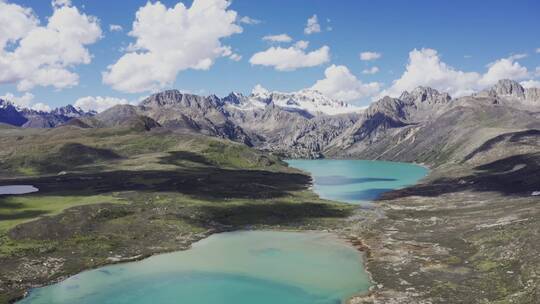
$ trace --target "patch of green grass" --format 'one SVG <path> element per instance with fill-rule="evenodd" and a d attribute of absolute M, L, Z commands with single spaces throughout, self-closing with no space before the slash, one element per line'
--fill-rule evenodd
<path fill-rule="evenodd" d="M 206 231 L 206 229 L 202 227 L 195 226 L 190 224 L 185 221 L 176 219 L 154 219 L 156 220 L 152 220 L 152 224 L 158 226 L 173 227 L 180 232 L 187 233 L 185 232 L 194 233 L 201 233 L 205 231 Z"/>
<path fill-rule="evenodd" d="M 283 166 L 284 164 L 276 158 L 259 153 L 244 145 L 238 144 L 226 144 L 220 141 L 210 142 L 207 148 L 202 151 L 202 155 L 217 165 L 224 167 L 252 169 L 259 168 L 271 169 L 273 167 Z"/>
<path fill-rule="evenodd" d="M 23 175 L 31 176 L 34 175 L 38 174 L 38 170 L 34 169 L 36 168 L 28 167 L 24 167 L 20 166 L 22 167 L 17 168 L 17 172 Z"/>
<path fill-rule="evenodd" d="M 52 215 L 60 213 L 64 209 L 75 206 L 91 204 L 108 203 L 115 203 L 124 202 L 121 198 L 110 195 L 76 196 L 56 196 L 24 195 L 22 196 L 12 196 L 0 199 L 0 234 L 5 232 L 16 225 L 23 222 L 31 220 L 43 215 Z"/>
<path fill-rule="evenodd" d="M 46 252 L 50 250 L 53 250 L 57 243 L 53 241 L 29 240 L 18 240 L 16 241 L 11 239 L 5 235 L 1 235 L 0 238 L 0 257 L 5 256 L 9 256 L 14 253 L 18 253 L 28 251 L 33 251 Z"/>
<path fill-rule="evenodd" d="M 486 260 L 482 260 L 477 264 L 477 268 L 485 272 L 492 270 L 498 267 L 499 265 L 496 261 Z"/>

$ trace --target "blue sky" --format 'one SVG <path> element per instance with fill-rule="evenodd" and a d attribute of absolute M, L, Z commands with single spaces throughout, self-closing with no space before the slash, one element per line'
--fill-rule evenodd
<path fill-rule="evenodd" d="M 202 69 L 186 68 L 186 59 L 178 59 L 176 71 L 162 83 L 154 84 L 152 79 L 120 79 L 127 74 L 147 75 L 147 66 L 137 66 L 141 60 L 137 59 L 128 64 L 128 72 L 119 67 L 111 81 L 104 81 L 103 73 L 129 52 L 148 52 L 144 45 L 136 49 L 127 47 L 138 39 L 128 35 L 132 28 L 136 13 L 147 5 L 147 1 L 109 1 L 57 0 L 55 10 L 49 1 L 4 0 L 3 4 L 32 9 L 32 14 L 40 20 L 39 26 L 47 26 L 48 18 L 66 7 L 76 8 L 80 15 L 95 16 L 102 35 L 88 38 L 95 41 L 83 45 L 91 56 L 90 62 L 80 59 L 67 64 L 67 70 L 79 76 L 78 80 L 60 88 L 44 80 L 32 80 L 31 88 L 21 88 L 21 82 L 37 73 L 31 67 L 28 73 L 18 72 L 0 79 L 0 96 L 11 96 L 16 99 L 27 94 L 26 104 L 44 103 L 54 107 L 72 103 L 83 97 L 118 98 L 113 100 L 135 101 L 157 90 L 174 88 L 198 94 L 223 96 L 232 91 L 249 93 L 257 83 L 270 90 L 295 91 L 310 87 L 319 89 L 329 96 L 364 105 L 385 93 L 395 95 L 399 91 L 418 85 L 428 85 L 460 95 L 491 85 L 496 77 L 514 78 L 532 85 L 538 84 L 540 60 L 540 1 L 340 1 L 318 0 L 271 1 L 235 0 L 222 11 L 237 13 L 236 20 L 226 23 L 232 33 L 224 33 L 207 38 L 219 43 L 220 47 L 229 46 L 232 53 L 243 57 L 238 62 L 226 54 L 201 56 L 190 54 L 185 57 L 201 59 L 211 56 L 212 63 Z M 309 46 L 298 49 L 301 57 L 281 58 L 279 53 L 263 53 L 259 56 L 265 64 L 253 63 L 252 56 L 273 47 L 280 50 L 292 48 L 300 40 L 309 42 Z M 3 46 L 5 51 L 0 54 L 0 63 L 11 60 L 6 53 L 16 50 L 29 31 L 23 31 Z M 295 66 L 307 54 L 325 46 L 330 50 L 326 56 L 306 59 L 306 63 Z M 263 36 L 285 34 L 292 38 L 290 44 L 264 41 Z M 307 20 L 316 14 L 320 32 L 305 34 Z M 166 34 L 158 33 L 164 41 L 192 34 L 180 29 L 177 35 L 173 29 Z M 359 54 L 367 51 L 379 53 L 381 57 L 375 60 L 362 61 Z M 274 62 L 288 62 L 293 61 L 287 71 L 277 70 Z M 155 58 L 171 54 L 170 50 L 160 49 L 156 43 Z M 160 1 L 167 9 L 171 9 L 180 1 Z M 258 21 L 255 25 L 240 22 L 241 18 L 247 16 Z M 110 31 L 111 24 L 121 25 L 122 31 Z M 214 22 L 210 19 L 196 18 L 189 22 Z M 153 88 L 139 89 L 140 83 L 150 84 Z M 193 1 L 181 1 L 190 10 Z M 191 44 L 196 44 L 207 37 L 202 35 Z M 224 0 L 194 0 L 218 3 Z M 141 31 L 139 38 L 153 34 Z M 62 65 L 63 59 L 58 59 L 52 65 Z M 215 46 L 211 41 L 198 47 Z M 158 69 L 154 74 L 160 76 L 166 73 Z M 146 23 L 152 32 L 153 25 L 147 19 Z M 486 75 L 492 65 L 496 65 L 491 74 Z M 371 68 L 373 74 L 362 73 Z M 202 25 L 192 24 L 195 29 Z"/>

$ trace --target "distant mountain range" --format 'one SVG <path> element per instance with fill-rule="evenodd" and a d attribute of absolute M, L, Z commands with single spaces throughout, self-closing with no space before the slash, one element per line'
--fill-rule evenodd
<path fill-rule="evenodd" d="M 68 106 L 48 112 L 19 109 L 5 101 L 0 101 L 0 122 L 22 127 L 55 127 L 68 124 L 74 127 L 94 128 L 126 126 L 148 131 L 156 127 L 182 129 L 241 142 L 247 145 L 291 157 L 313 158 L 320 157 L 346 157 L 439 163 L 469 159 L 482 155 L 481 146 L 490 140 L 498 138 L 504 141 L 505 134 L 519 132 L 529 139 L 538 136 L 533 130 L 540 130 L 540 88 L 525 89 L 519 83 L 509 80 L 500 80 L 495 86 L 471 96 L 456 98 L 428 87 L 419 87 L 410 92 L 403 92 L 399 98 L 384 97 L 364 109 L 329 98 L 316 91 L 306 90 L 293 93 L 267 92 L 256 92 L 248 96 L 234 92 L 223 98 L 180 93 L 176 90 L 169 90 L 149 96 L 138 105 L 118 105 L 100 113 L 87 112 Z"/>
<path fill-rule="evenodd" d="M 88 117 L 97 114 L 94 112 L 86 112 L 71 105 L 60 107 L 48 112 L 29 109 L 19 107 L 6 100 L 0 99 L 0 123 L 3 123 L 26 128 L 50 128 L 59 126 L 74 118 Z"/>

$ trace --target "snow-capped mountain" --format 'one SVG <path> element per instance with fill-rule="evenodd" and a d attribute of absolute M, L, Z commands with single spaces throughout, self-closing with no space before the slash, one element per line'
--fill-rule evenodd
<path fill-rule="evenodd" d="M 364 108 L 355 106 L 348 103 L 330 98 L 315 90 L 309 90 L 308 89 L 290 93 L 276 92 L 271 92 L 263 90 L 254 91 L 250 96 L 245 96 L 240 93 L 233 92 L 223 99 L 224 103 L 242 110 L 262 109 L 271 104 L 279 107 L 285 110 L 297 112 L 306 112 L 313 116 L 326 115 L 334 115 L 348 113 L 362 112 Z"/>
<path fill-rule="evenodd" d="M 88 116 L 89 114 L 93 114 L 95 115 L 96 113 L 92 111 L 88 112 L 86 112 L 80 108 L 78 108 L 70 104 L 66 105 L 66 106 L 53 109 L 50 113 L 52 114 L 66 116 L 64 117 L 69 117 L 73 118 L 77 117 Z"/>
<path fill-rule="evenodd" d="M 15 126 L 37 128 L 51 128 L 62 124 L 73 118 L 75 118 L 95 115 L 95 112 L 86 112 L 71 105 L 66 106 L 53 109 L 49 112 L 39 111 L 18 106 L 8 101 L 0 99 L 0 123 L 6 123 Z"/>

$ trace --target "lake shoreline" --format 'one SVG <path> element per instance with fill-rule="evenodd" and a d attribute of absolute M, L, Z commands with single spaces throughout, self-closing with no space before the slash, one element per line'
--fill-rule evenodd
<path fill-rule="evenodd" d="M 41 284 L 36 284 L 29 289 L 25 290 L 21 296 L 9 299 L 7 303 L 16 303 L 29 296 L 32 289 L 44 287 L 59 283 L 71 277 L 84 272 L 97 269 L 108 266 L 128 263 L 140 261 L 159 255 L 183 251 L 192 249 L 193 244 L 204 240 L 215 234 L 234 232 L 264 231 L 285 232 L 312 233 L 328 233 L 333 235 L 345 245 L 355 249 L 359 253 L 364 270 L 368 276 L 372 285 L 373 283 L 371 274 L 367 269 L 366 259 L 370 256 L 369 249 L 360 239 L 348 236 L 342 231 L 334 231 L 322 228 L 318 230 L 297 228 L 298 229 L 265 227 L 258 229 L 231 229 L 207 231 L 201 238 L 192 240 L 185 248 L 173 250 L 167 250 L 156 252 L 149 254 L 123 258 L 119 260 L 114 260 L 110 259 L 109 262 L 97 265 L 94 267 L 86 268 L 80 271 L 63 275 Z M 371 289 L 365 291 L 361 291 L 352 295 L 347 298 L 341 299 L 345 304 L 351 304 L 350 300 L 357 297 L 366 295 L 371 293 Z"/>
<path fill-rule="evenodd" d="M 200 241 L 214 234 L 218 233 L 227 232 L 231 232 L 235 230 L 228 231 L 225 230 L 221 231 L 217 231 L 209 232 L 199 239 L 195 240 L 188 244 L 188 247 L 181 249 L 176 249 L 160 251 L 152 253 L 130 257 L 122 258 L 118 260 L 109 259 L 107 263 L 97 264 L 92 267 L 86 268 L 80 271 L 72 273 L 64 274 L 45 283 L 40 284 L 36 284 L 29 289 L 25 290 L 23 295 L 8 300 L 8 303 L 15 303 L 27 297 L 32 289 L 44 287 L 59 283 L 73 276 L 81 273 L 87 271 L 101 268 L 107 266 L 127 263 L 139 261 L 149 258 L 156 255 L 164 254 L 174 252 L 187 250 L 191 249 L 191 245 L 196 242 Z"/>

